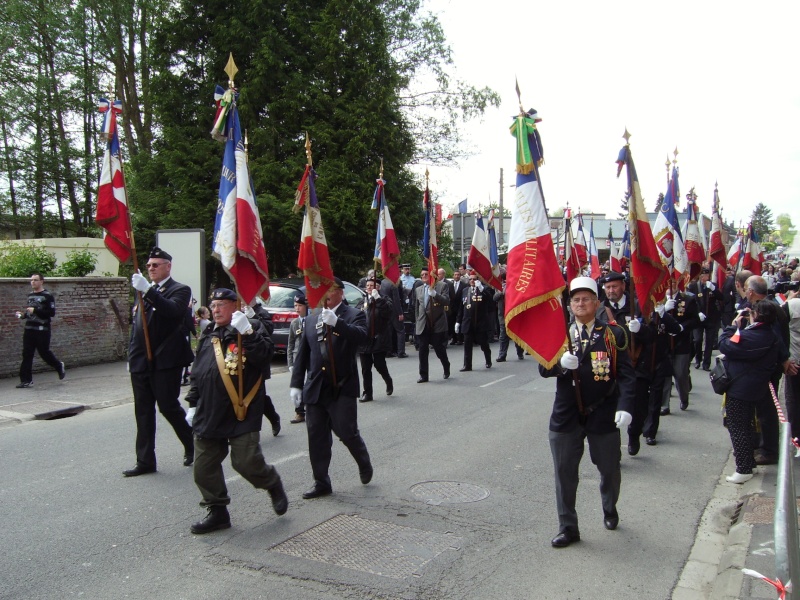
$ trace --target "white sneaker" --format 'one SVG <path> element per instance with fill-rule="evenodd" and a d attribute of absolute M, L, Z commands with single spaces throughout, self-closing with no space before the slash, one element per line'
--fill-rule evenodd
<path fill-rule="evenodd" d="M 753 474 L 743 474 L 736 472 L 732 475 L 726 477 L 726 481 L 736 484 L 741 484 L 753 478 Z"/>
<path fill-rule="evenodd" d="M 800 458 L 800 447 L 799 447 L 797 448 L 796 449 L 795 458 Z"/>

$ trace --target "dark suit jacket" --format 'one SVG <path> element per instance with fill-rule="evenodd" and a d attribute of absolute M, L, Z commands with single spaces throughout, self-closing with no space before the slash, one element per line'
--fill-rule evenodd
<path fill-rule="evenodd" d="M 432 333 L 446 333 L 448 330 L 447 318 L 444 307 L 449 305 L 449 297 L 447 294 L 447 290 L 443 282 L 436 282 L 434 289 L 429 295 L 429 300 L 427 308 L 425 306 L 425 289 L 430 287 L 425 285 L 417 286 L 414 290 L 414 308 L 416 323 L 416 334 L 420 335 L 425 331 L 426 325 L 430 322 L 433 326 Z"/>
<path fill-rule="evenodd" d="M 462 293 L 461 304 L 457 321 L 461 326 L 460 332 L 464 334 L 472 333 L 485 332 L 491 330 L 490 313 L 492 306 L 493 289 L 485 285 L 482 291 L 478 292 L 477 288 L 472 288 L 468 285 Z"/>
<path fill-rule="evenodd" d="M 698 304 L 694 295 L 682 292 L 678 292 L 675 296 L 676 307 L 669 314 L 683 327 L 683 331 L 674 337 L 673 349 L 673 353 L 678 354 L 689 354 L 691 350 L 692 335 L 691 331 L 700 325 Z"/>
<path fill-rule="evenodd" d="M 154 285 L 143 295 L 146 312 L 148 329 L 153 358 L 152 364 L 148 365 L 141 312 L 137 301 L 134 307 L 134 320 L 132 328 L 129 349 L 129 358 L 130 372 L 135 373 L 189 366 L 194 358 L 184 325 L 185 317 L 191 298 L 191 289 L 171 278 L 158 290 L 159 286 Z"/>
<path fill-rule="evenodd" d="M 714 327 L 718 328 L 721 317 L 721 308 L 724 298 L 722 292 L 716 285 L 713 291 L 708 290 L 705 286 L 698 281 L 693 281 L 688 286 L 688 291 L 693 293 L 695 296 L 699 312 L 704 313 L 707 318 L 702 326 Z"/>
<path fill-rule="evenodd" d="M 326 328 L 319 320 L 319 314 L 308 316 L 302 336 L 298 339 L 299 347 L 292 366 L 291 387 L 303 389 L 303 401 L 307 404 L 315 404 L 328 397 L 358 397 L 360 393 L 360 383 L 356 361 L 358 346 L 367 341 L 367 326 L 365 313 L 343 303 L 335 310 L 338 320 L 334 328 L 328 328 L 327 334 L 332 346 L 332 355 L 326 363 L 319 345 L 328 343 L 318 341 L 317 323 Z"/>

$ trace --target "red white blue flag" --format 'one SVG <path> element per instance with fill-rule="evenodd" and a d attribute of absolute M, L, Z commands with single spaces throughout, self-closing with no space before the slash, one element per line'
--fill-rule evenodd
<path fill-rule="evenodd" d="M 385 197 L 385 180 L 379 177 L 373 199 L 372 208 L 379 210 L 374 258 L 375 264 L 380 264 L 384 277 L 396 285 L 399 280 L 400 274 L 398 261 L 400 252 L 390 215 L 388 204 Z"/>
<path fill-rule="evenodd" d="M 700 274 L 706 254 L 698 222 L 698 216 L 696 198 L 693 188 L 687 196 L 687 212 L 683 238 L 688 262 L 689 274 L 689 280 L 693 279 Z"/>
<path fill-rule="evenodd" d="M 425 212 L 423 238 L 423 256 L 425 257 L 431 277 L 435 279 L 437 277 L 438 265 L 438 247 L 436 231 L 436 217 L 434 205 L 430 198 L 430 192 L 426 183 L 423 199 L 423 209 Z"/>
<path fill-rule="evenodd" d="M 722 224 L 719 209 L 719 199 L 717 186 L 715 185 L 713 206 L 712 211 L 712 221 L 708 253 L 711 258 L 722 267 L 723 272 L 727 265 L 727 260 L 726 253 L 721 234 L 722 230 Z"/>
<path fill-rule="evenodd" d="M 304 206 L 305 210 L 301 234 L 301 243 L 298 258 L 298 268 L 303 272 L 306 286 L 306 295 L 310 308 L 321 307 L 327 291 L 334 285 L 333 274 L 315 186 L 316 173 L 311 165 L 306 165 L 305 170 L 295 194 L 295 210 Z"/>
<path fill-rule="evenodd" d="M 601 273 L 599 261 L 599 255 L 597 246 L 593 231 L 593 219 L 590 225 L 589 252 L 589 257 L 590 277 L 596 280 L 601 276 Z"/>
<path fill-rule="evenodd" d="M 742 262 L 743 269 L 749 270 L 754 274 L 760 274 L 762 271 L 762 267 L 765 260 L 763 251 L 760 244 L 760 240 L 751 223 L 748 227 L 747 236 L 747 242 Z"/>
<path fill-rule="evenodd" d="M 678 282 L 678 286 L 682 291 L 688 281 L 689 269 L 689 263 L 679 226 L 676 207 L 679 200 L 678 169 L 674 167 L 666 195 L 663 201 L 653 228 L 653 236 L 662 262 L 670 271 L 674 280 Z"/>
<path fill-rule="evenodd" d="M 500 279 L 500 273 L 499 262 L 496 245 L 496 240 L 492 241 L 493 227 L 493 209 L 485 222 L 480 212 L 475 214 L 476 223 L 468 259 L 468 263 L 481 281 L 497 290 L 502 290 L 502 283 Z"/>

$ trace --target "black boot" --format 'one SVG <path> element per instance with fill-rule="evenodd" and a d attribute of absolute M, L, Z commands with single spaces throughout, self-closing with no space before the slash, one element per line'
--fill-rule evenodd
<path fill-rule="evenodd" d="M 231 524 L 229 514 L 225 506 L 209 506 L 207 515 L 203 520 L 193 524 L 190 529 L 192 534 L 206 534 L 218 530 L 230 528 Z"/>
<path fill-rule="evenodd" d="M 275 513 L 279 516 L 285 514 L 288 508 L 288 499 L 286 495 L 281 481 L 279 479 L 278 483 L 267 490 L 270 496 Z"/>

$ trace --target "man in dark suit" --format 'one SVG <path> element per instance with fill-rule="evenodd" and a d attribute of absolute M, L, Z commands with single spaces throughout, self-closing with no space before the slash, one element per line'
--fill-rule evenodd
<path fill-rule="evenodd" d="M 377 282 L 374 278 L 366 280 L 365 289 L 367 295 L 358 302 L 356 309 L 362 311 L 366 315 L 367 341 L 358 347 L 363 381 L 363 394 L 359 399 L 360 403 L 373 401 L 372 369 L 373 365 L 386 384 L 386 395 L 391 396 L 393 392 L 393 382 L 386 363 L 386 355 L 391 347 L 392 337 L 391 321 L 393 314 L 393 304 L 390 299 L 381 295 L 377 288 Z"/>
<path fill-rule="evenodd" d="M 676 389 L 678 393 L 681 410 L 687 410 L 689 401 L 688 397 L 691 383 L 689 372 L 689 368 L 692 339 L 692 330 L 701 324 L 696 297 L 692 294 L 678 291 L 670 299 L 669 295 L 667 300 L 671 299 L 675 302 L 670 304 L 671 308 L 669 312 L 682 328 L 681 332 L 671 338 L 671 353 L 672 373 Z M 672 381 L 666 381 L 664 387 L 660 415 L 662 416 L 670 414 L 670 398 L 672 387 Z"/>
<path fill-rule="evenodd" d="M 462 278 L 461 271 L 456 269 L 453 274 L 453 279 L 452 284 L 453 288 L 453 292 L 451 296 L 450 310 L 448 312 L 449 333 L 450 339 L 450 345 L 463 344 L 463 334 L 455 332 L 455 324 L 458 320 L 459 314 L 462 304 L 461 300 L 464 290 L 468 284 L 466 278 Z"/>
<path fill-rule="evenodd" d="M 469 276 L 469 286 L 463 291 L 458 320 L 456 324 L 456 332 L 464 334 L 464 357 L 461 372 L 472 370 L 473 344 L 479 344 L 484 354 L 486 369 L 492 367 L 491 354 L 488 337 L 491 329 L 490 314 L 490 305 L 492 301 L 493 291 L 489 286 L 484 286 L 472 272 Z"/>
<path fill-rule="evenodd" d="M 559 519 L 559 534 L 550 542 L 553 547 L 565 547 L 580 540 L 576 507 L 579 467 L 584 451 L 584 439 L 588 439 L 590 455 L 600 474 L 600 488 L 605 528 L 611 530 L 617 527 L 619 519 L 616 507 L 621 485 L 620 431 L 631 423 L 634 400 L 635 376 L 626 348 L 626 334 L 620 327 L 609 324 L 594 315 L 599 306 L 596 281 L 588 277 L 577 277 L 570 284 L 570 305 L 575 318 L 569 327 L 570 345 L 576 353 L 566 352 L 557 364 L 549 369 L 538 367 L 542 377 L 557 377 L 555 400 L 549 426 L 549 438 L 555 473 L 557 507 Z"/>
<path fill-rule="evenodd" d="M 134 406 L 137 426 L 136 447 L 136 466 L 122 473 L 126 478 L 156 472 L 155 438 L 156 434 L 156 406 L 172 427 L 185 449 L 184 466 L 191 466 L 194 459 L 194 447 L 191 427 L 185 420 L 186 414 L 179 401 L 182 368 L 191 364 L 194 359 L 184 326 L 185 313 L 190 310 L 191 289 L 171 278 L 171 255 L 155 246 L 151 252 L 146 265 L 151 283 L 139 272 L 132 275 L 132 285 L 141 295 L 144 311 L 138 299 L 134 309 L 134 316 L 129 349 L 129 368 L 134 397 Z M 145 337 L 143 317 L 146 317 L 149 347 Z"/>
<path fill-rule="evenodd" d="M 446 313 L 444 308 L 450 301 L 444 282 L 432 283 L 428 269 L 424 267 L 420 274 L 421 285 L 414 289 L 414 308 L 416 332 L 419 346 L 419 377 L 416 383 L 423 383 L 429 381 L 429 367 L 428 363 L 429 349 L 431 345 L 442 364 L 444 372 L 444 379 L 448 379 L 450 375 L 450 365 L 446 351 L 448 326 Z"/>
<path fill-rule="evenodd" d="M 404 326 L 404 319 L 401 286 L 392 283 L 388 278 L 384 278 L 380 283 L 379 291 L 380 295 L 386 298 L 391 302 L 392 310 L 391 326 L 393 333 L 388 356 L 392 357 L 405 358 L 409 355 L 405 352 L 406 336 Z"/>
<path fill-rule="evenodd" d="M 292 368 L 290 396 L 295 403 L 301 398 L 305 404 L 310 460 L 315 484 L 303 494 L 303 498 L 310 499 L 332 494 L 332 487 L 328 472 L 332 454 L 332 431 L 348 449 L 358 465 L 361 482 L 366 485 L 372 479 L 373 469 L 367 448 L 358 430 L 357 415 L 357 399 L 360 394 L 360 385 L 356 361 L 358 346 L 367 342 L 367 326 L 365 313 L 343 303 L 343 284 L 339 278 L 334 278 L 335 283 L 325 296 L 325 308 L 317 315 L 309 316 L 303 333 L 299 340 L 299 348 Z"/>
<path fill-rule="evenodd" d="M 702 368 L 706 371 L 710 371 L 711 356 L 713 349 L 717 343 L 721 321 L 721 309 L 724 298 L 722 293 L 710 279 L 711 271 L 708 267 L 703 267 L 698 280 L 690 283 L 687 290 L 694 293 L 698 306 L 700 323 L 693 333 L 693 340 L 695 364 L 696 369 Z"/>

